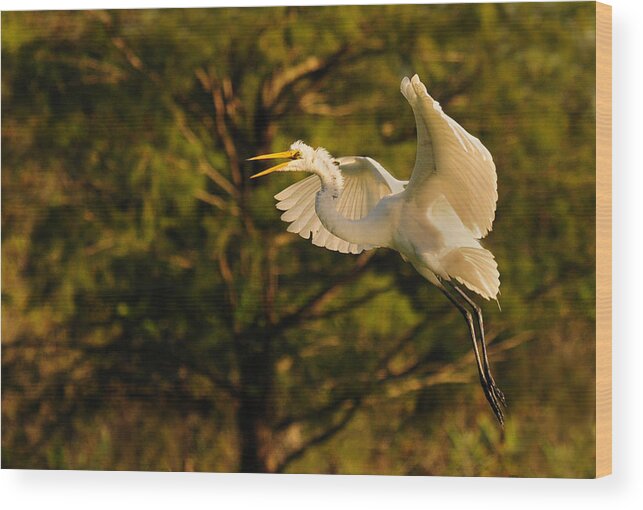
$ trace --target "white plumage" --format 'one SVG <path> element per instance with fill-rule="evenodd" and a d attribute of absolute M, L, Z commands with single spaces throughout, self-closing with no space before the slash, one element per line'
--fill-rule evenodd
<path fill-rule="evenodd" d="M 396 250 L 425 278 L 440 289 L 459 309 L 467 321 L 485 397 L 502 425 L 504 397 L 491 376 L 486 350 L 481 310 L 457 284 L 461 285 L 487 299 L 497 299 L 500 284 L 498 268 L 492 253 L 480 245 L 480 241 L 492 228 L 498 195 L 496 169 L 491 155 L 481 142 L 446 114 L 416 75 L 411 79 L 403 78 L 400 90 L 413 109 L 417 132 L 417 156 L 409 182 L 397 180 L 373 158 L 363 157 L 334 158 L 323 148 L 314 149 L 300 141 L 293 143 L 288 151 L 260 156 L 251 159 L 290 158 L 289 162 L 279 164 L 254 176 L 258 177 L 275 171 L 302 171 L 315 174 L 290 186 L 275 196 L 282 220 L 289 223 L 288 230 L 312 241 L 315 245 L 343 253 L 357 254 L 369 248 L 386 247 Z M 471 316 L 477 317 L 478 332 Z"/>
<path fill-rule="evenodd" d="M 365 217 L 376 205 L 385 196 L 402 191 L 406 182 L 395 179 L 377 162 L 367 157 L 344 157 L 337 160 L 344 179 L 344 187 L 337 203 L 337 210 L 348 219 L 357 220 Z M 283 221 L 291 223 L 286 230 L 298 234 L 305 239 L 311 238 L 314 245 L 343 253 L 359 254 L 366 249 L 372 248 L 372 245 L 350 243 L 339 238 L 331 233 L 324 227 L 315 210 L 316 195 L 321 189 L 321 181 L 315 174 L 290 186 L 275 196 L 277 209 L 285 211 L 281 217 Z"/>
<path fill-rule="evenodd" d="M 477 240 L 484 237 L 491 229 L 495 214 L 497 198 L 497 181 L 495 165 L 489 152 L 481 142 L 444 113 L 438 102 L 432 98 L 416 74 L 411 81 L 407 77 L 402 81 L 401 90 L 415 113 L 418 143 L 416 161 L 409 185 L 409 189 L 419 199 L 429 203 L 435 196 L 442 195 L 447 199 L 463 223 Z"/>
<path fill-rule="evenodd" d="M 377 246 L 386 246 L 398 250 L 430 281 L 453 278 L 486 299 L 495 299 L 499 291 L 499 275 L 493 255 L 477 242 L 491 230 L 497 201 L 496 171 L 491 155 L 481 142 L 444 113 L 437 101 L 430 97 L 417 75 L 410 80 L 405 77 L 400 88 L 415 113 L 418 142 L 416 161 L 410 182 L 397 180 L 374 159 L 366 157 L 345 157 L 336 159 L 344 183 L 334 207 L 343 218 L 354 221 L 366 218 L 384 197 L 393 195 L 379 211 L 384 220 L 371 223 L 381 234 L 390 230 L 389 240 L 383 243 L 351 242 L 355 239 L 342 238 L 325 228 L 316 211 L 316 199 L 323 186 L 320 176 L 313 175 L 292 185 L 276 195 L 278 209 L 284 211 L 280 219 L 290 224 L 287 230 L 312 241 L 314 245 L 343 253 L 357 254 Z M 292 146 L 301 153 L 304 145 L 299 142 Z M 361 238 L 366 229 L 363 224 L 360 229 Z M 373 234 L 373 241 L 382 236 Z M 383 219 L 374 214 L 372 219 Z M 412 238 L 407 233 L 418 233 Z M 282 171 L 292 169 L 285 166 Z"/>

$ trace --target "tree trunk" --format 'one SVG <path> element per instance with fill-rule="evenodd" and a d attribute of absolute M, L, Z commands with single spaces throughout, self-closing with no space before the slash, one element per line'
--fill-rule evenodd
<path fill-rule="evenodd" d="M 269 472 L 265 456 L 260 453 L 265 450 L 262 444 L 262 435 L 260 429 L 262 425 L 263 419 L 260 407 L 253 399 L 244 397 L 241 401 L 238 412 L 238 425 L 240 437 L 240 463 L 239 472 L 251 473 L 264 472 Z"/>
<path fill-rule="evenodd" d="M 269 341 L 255 338 L 248 341 L 248 350 L 242 349 L 240 364 L 241 393 L 237 415 L 240 446 L 240 453 L 239 472 L 274 472 L 275 464 L 273 460 L 272 441 L 272 393 L 274 385 L 274 369 L 269 347 Z M 262 347 L 260 352 L 248 352 L 261 341 Z"/>

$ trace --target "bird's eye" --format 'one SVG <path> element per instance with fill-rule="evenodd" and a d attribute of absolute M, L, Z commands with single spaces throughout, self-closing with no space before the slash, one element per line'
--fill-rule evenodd
<path fill-rule="evenodd" d="M 334 165 L 339 167 L 340 166 L 340 162 L 335 160 L 333 162 Z"/>

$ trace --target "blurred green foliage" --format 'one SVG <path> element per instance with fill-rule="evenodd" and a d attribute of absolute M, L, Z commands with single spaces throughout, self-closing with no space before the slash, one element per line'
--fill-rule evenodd
<path fill-rule="evenodd" d="M 179 470 L 588 477 L 594 475 L 595 115 L 595 17 L 593 2 L 459 5 L 52 12 L 6 12 L 2 14 L 2 315 L 2 463 L 7 468 Z M 495 372 L 510 404 L 505 434 L 499 430 L 478 386 L 463 321 L 448 302 L 394 253 L 382 249 L 356 257 L 329 252 L 285 231 L 271 197 L 296 178 L 286 174 L 255 182 L 246 178 L 258 168 L 244 161 L 248 156 L 285 148 L 296 139 L 328 148 L 333 155 L 371 155 L 400 178 L 408 177 L 416 154 L 413 115 L 398 90 L 401 77 L 418 72 L 447 113 L 485 143 L 497 163 L 500 197 L 494 230 L 484 243 L 496 254 L 501 272 L 501 311 L 492 302 L 484 307 Z"/>

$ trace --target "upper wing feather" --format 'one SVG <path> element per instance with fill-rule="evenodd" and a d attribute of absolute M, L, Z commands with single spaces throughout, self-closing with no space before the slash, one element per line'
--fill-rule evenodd
<path fill-rule="evenodd" d="M 416 74 L 411 80 L 405 77 L 401 84 L 401 91 L 412 107 L 416 121 L 418 143 L 415 166 L 406 192 L 429 203 L 433 197 L 443 195 L 449 202 L 464 224 L 476 238 L 483 238 L 491 229 L 495 214 L 497 198 L 497 181 L 495 165 L 490 153 L 481 142 L 443 112 L 438 102 L 429 95 Z"/>
<path fill-rule="evenodd" d="M 406 183 L 396 179 L 377 162 L 371 158 L 361 157 L 338 158 L 344 179 L 344 188 L 338 201 L 337 210 L 348 219 L 357 220 L 366 216 L 384 196 L 402 191 Z M 293 184 L 276 195 L 277 209 L 284 211 L 281 217 L 283 221 L 290 223 L 287 230 L 307 239 L 312 238 L 312 243 L 330 250 L 356 254 L 372 247 L 350 243 L 330 233 L 323 225 L 316 214 L 315 207 L 316 194 L 321 190 L 321 182 L 315 174 Z"/>

